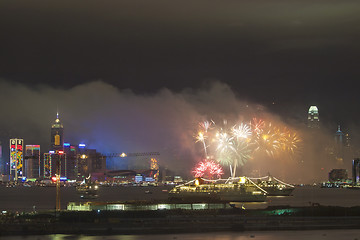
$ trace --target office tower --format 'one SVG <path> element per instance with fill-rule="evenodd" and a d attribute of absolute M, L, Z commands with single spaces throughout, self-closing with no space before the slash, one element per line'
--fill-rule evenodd
<path fill-rule="evenodd" d="M 54 177 L 57 173 L 61 177 L 65 177 L 67 172 L 66 165 L 66 155 L 64 152 L 64 145 L 63 126 L 59 118 L 58 112 L 56 118 L 51 127 L 51 144 L 49 153 L 44 153 L 44 178 L 49 178 Z"/>
<path fill-rule="evenodd" d="M 106 158 L 99 153 L 94 149 L 88 149 L 85 144 L 79 144 L 77 151 L 77 169 L 78 179 L 80 180 L 87 177 L 91 175 L 96 175 L 102 173 L 102 174 L 105 172 L 106 168 Z"/>
<path fill-rule="evenodd" d="M 22 178 L 23 174 L 23 139 L 18 139 L 14 138 L 16 139 L 10 139 L 10 174 L 12 179 L 16 181 L 17 181 Z"/>
<path fill-rule="evenodd" d="M 319 119 L 319 115 L 318 108 L 315 106 L 310 106 L 308 113 L 308 117 L 307 124 L 309 128 L 319 128 L 320 126 Z"/>
<path fill-rule="evenodd" d="M 57 116 L 55 120 L 51 126 L 51 150 L 58 151 L 60 150 L 63 151 L 63 146 L 64 142 L 63 135 L 63 126 L 61 122 L 60 121 L 58 113 L 57 112 Z"/>
<path fill-rule="evenodd" d="M 352 163 L 352 173 L 353 183 L 354 185 L 358 185 L 360 182 L 360 158 L 355 158 Z"/>
<path fill-rule="evenodd" d="M 332 182 L 343 182 L 347 180 L 348 176 L 347 170 L 345 169 L 332 169 L 329 173 L 329 181 Z"/>
<path fill-rule="evenodd" d="M 77 148 L 74 146 L 70 145 L 70 143 L 64 143 L 64 152 L 66 155 L 66 176 L 67 178 L 72 180 L 76 180 L 77 176 Z"/>
<path fill-rule="evenodd" d="M 3 174 L 5 174 L 4 161 L 3 163 L 2 152 L 2 145 L 0 140 L 0 175 Z"/>
<path fill-rule="evenodd" d="M 37 178 L 37 180 L 40 176 L 40 160 L 41 156 L 40 151 L 40 145 L 26 145 L 25 151 L 24 168 L 24 177 L 25 175 L 27 179 L 32 179 Z"/>
<path fill-rule="evenodd" d="M 43 178 L 48 179 L 50 179 L 52 175 L 51 176 L 52 172 L 52 157 L 51 152 L 47 153 L 44 153 L 43 160 Z"/>
<path fill-rule="evenodd" d="M 340 146 L 343 146 L 344 144 L 344 133 L 341 131 L 340 126 L 339 124 L 338 127 L 336 134 L 335 132 L 335 143 Z"/>
<path fill-rule="evenodd" d="M 44 175 L 43 177 L 48 179 L 55 176 L 55 175 L 59 173 L 60 177 L 66 177 L 67 172 L 66 165 L 66 155 L 62 150 L 56 151 L 51 150 L 49 153 L 44 153 L 44 168 L 43 173 L 44 171 Z"/>
<path fill-rule="evenodd" d="M 335 139 L 335 156 L 338 163 L 343 164 L 345 155 L 344 148 L 344 141 L 345 141 L 344 137 L 344 133 L 341 131 L 340 126 L 339 124 L 338 127 L 338 128 L 335 134 L 334 141 Z"/>

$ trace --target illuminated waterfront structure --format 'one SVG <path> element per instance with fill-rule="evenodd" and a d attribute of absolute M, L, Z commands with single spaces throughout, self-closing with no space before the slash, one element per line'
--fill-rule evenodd
<path fill-rule="evenodd" d="M 41 156 L 40 149 L 40 145 L 26 145 L 25 147 L 25 151 L 24 170 L 24 176 L 29 179 L 39 178 L 40 176 L 40 160 Z"/>
<path fill-rule="evenodd" d="M 61 122 L 60 121 L 58 113 L 57 112 L 57 116 L 51 127 L 51 150 L 57 151 L 62 150 L 63 152 L 63 146 L 64 142 L 63 135 L 63 126 Z"/>
<path fill-rule="evenodd" d="M 10 139 L 10 172 L 11 178 L 17 181 L 17 180 L 22 178 L 23 174 L 23 139 L 19 139 L 15 138 L 16 139 Z"/>
<path fill-rule="evenodd" d="M 318 128 L 320 127 L 319 116 L 319 112 L 317 107 L 315 106 L 310 106 L 308 113 L 307 127 L 308 126 L 310 128 Z"/>

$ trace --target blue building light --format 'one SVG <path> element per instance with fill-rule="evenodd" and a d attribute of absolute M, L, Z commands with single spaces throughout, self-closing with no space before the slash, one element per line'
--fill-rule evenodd
<path fill-rule="evenodd" d="M 64 143 L 63 146 L 66 147 L 70 147 L 70 143 Z"/>
<path fill-rule="evenodd" d="M 86 146 L 86 144 L 81 143 L 77 146 L 79 146 L 79 148 L 85 148 Z"/>
<path fill-rule="evenodd" d="M 49 154 L 55 154 L 55 151 L 51 150 L 50 152 L 49 150 Z"/>

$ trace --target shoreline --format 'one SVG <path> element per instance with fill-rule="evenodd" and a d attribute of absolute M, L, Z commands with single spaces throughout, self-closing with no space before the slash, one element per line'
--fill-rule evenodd
<path fill-rule="evenodd" d="M 218 232 L 273 231 L 298 230 L 348 229 L 360 229 L 360 207 L 331 207 L 327 206 L 305 207 L 296 208 L 283 206 L 275 208 L 274 207 L 263 210 L 242 210 L 238 209 L 216 210 L 169 210 L 125 212 L 120 211 L 84 212 L 76 212 L 68 211 L 58 212 L 56 217 L 54 213 L 23 214 L 14 218 L 2 219 L 0 226 L 0 236 L 16 236 L 62 234 L 103 235 L 129 235 L 191 233 Z"/>

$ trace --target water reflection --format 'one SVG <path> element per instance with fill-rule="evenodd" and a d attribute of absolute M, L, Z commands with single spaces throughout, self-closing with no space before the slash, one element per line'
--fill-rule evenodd
<path fill-rule="evenodd" d="M 97 239 L 106 240 L 247 240 L 251 239 L 262 240 L 304 240 L 302 239 L 311 240 L 356 240 L 360 239 L 360 230 L 356 229 L 354 230 L 322 230 L 300 231 L 272 231 L 250 232 L 237 233 L 233 232 L 211 233 L 174 234 L 152 235 L 124 235 L 102 236 L 69 235 L 61 234 L 38 236 L 24 236 L 20 237 L 18 236 L 6 237 L 6 239 L 13 240 L 17 239 L 36 240 L 99 240 Z"/>

